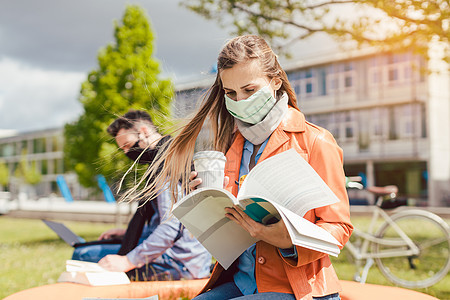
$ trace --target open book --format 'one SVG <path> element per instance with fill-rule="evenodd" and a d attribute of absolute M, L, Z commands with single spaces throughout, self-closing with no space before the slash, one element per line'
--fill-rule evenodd
<path fill-rule="evenodd" d="M 173 213 L 180 221 L 217 260 L 226 269 L 249 247 L 257 241 L 248 232 L 232 221 L 225 217 L 225 207 L 230 207 L 234 204 L 238 205 L 253 219 L 264 224 L 269 224 L 277 221 L 282 218 L 288 230 L 293 244 L 332 255 L 337 256 L 340 252 L 339 248 L 340 244 L 329 232 L 303 218 L 307 211 L 316 208 L 339 202 L 339 200 L 317 173 L 295 150 L 291 149 L 267 159 L 256 165 L 245 178 L 236 197 L 225 189 L 203 188 L 196 190 L 184 197 L 174 205 Z"/>
<path fill-rule="evenodd" d="M 76 260 L 66 260 L 66 271 L 62 273 L 58 279 L 58 282 L 71 282 L 94 286 L 116 285 L 121 284 L 128 284 L 131 282 L 125 272 L 113 272 L 106 270 L 101 267 L 96 263 L 80 261 Z"/>

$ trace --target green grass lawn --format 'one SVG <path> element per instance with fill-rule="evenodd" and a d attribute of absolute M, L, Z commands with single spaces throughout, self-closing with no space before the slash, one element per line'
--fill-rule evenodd
<path fill-rule="evenodd" d="M 60 273 L 64 271 L 65 267 L 65 261 L 71 258 L 73 248 L 68 245 L 63 241 L 40 220 L 7 218 L 6 216 L 0 216 L 0 299 L 15 292 L 25 289 L 46 284 L 55 283 Z M 105 230 L 114 227 L 110 224 L 79 222 L 63 222 L 75 232 L 87 240 L 92 240 L 97 239 L 98 235 Z"/>
<path fill-rule="evenodd" d="M 46 284 L 55 283 L 58 277 L 65 267 L 65 260 L 70 259 L 73 249 L 61 240 L 40 220 L 22 219 L 17 219 L 0 216 L 0 299 L 21 290 Z M 72 230 L 87 240 L 95 240 L 100 233 L 115 226 L 111 224 L 80 222 L 63 222 Z M 356 267 L 348 260 L 349 256 L 345 248 L 338 258 L 332 258 L 333 264 L 340 278 L 344 280 L 352 280 Z M 441 282 L 429 288 L 420 291 L 442 299 L 450 299 L 450 275 L 447 275 Z M 392 285 L 383 276 L 374 265 L 370 271 L 367 282 L 385 285 Z M 353 221 L 360 227 L 367 223 L 367 218 L 359 218 Z"/>

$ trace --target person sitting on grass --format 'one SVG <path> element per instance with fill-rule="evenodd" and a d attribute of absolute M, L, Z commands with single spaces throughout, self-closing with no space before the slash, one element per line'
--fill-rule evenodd
<path fill-rule="evenodd" d="M 164 280 L 195 279 L 208 277 L 210 273 L 211 256 L 207 251 L 181 224 L 176 218 L 170 215 L 171 203 L 171 195 L 166 188 L 155 197 L 142 201 L 130 222 L 127 229 L 111 229 L 101 234 L 99 239 L 122 238 L 122 244 L 111 244 L 91 245 L 75 249 L 72 259 L 94 262 L 98 262 L 103 268 L 112 271 L 125 271 L 132 280 L 148 281 L 153 280 Z M 141 164 L 151 164 L 159 150 L 163 149 L 168 137 L 162 138 L 147 112 L 136 110 L 132 110 L 115 120 L 107 129 L 108 133 L 115 138 L 117 144 L 129 158 Z"/>

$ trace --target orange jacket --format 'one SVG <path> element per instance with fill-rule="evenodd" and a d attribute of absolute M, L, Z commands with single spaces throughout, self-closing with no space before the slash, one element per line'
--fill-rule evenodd
<path fill-rule="evenodd" d="M 269 157 L 293 148 L 311 165 L 341 201 L 335 204 L 324 207 L 314 209 L 306 213 L 305 218 L 315 223 L 329 232 L 343 245 L 347 242 L 353 229 L 350 219 L 349 204 L 345 186 L 345 178 L 343 168 L 343 156 L 342 151 L 328 131 L 305 121 L 304 115 L 296 109 L 290 107 L 282 122 L 272 134 L 260 158 L 258 163 Z M 312 296 L 323 296 L 339 292 L 341 288 L 336 274 L 328 256 L 323 253 L 297 246 L 298 259 L 296 260 L 282 257 L 278 248 L 259 240 L 256 244 L 256 259 L 255 274 L 258 292 L 272 292 L 293 293 L 297 299 L 312 299 Z M 237 131 L 234 141 L 227 153 L 226 175 L 230 178 L 229 184 L 226 188 L 236 196 L 238 190 L 237 182 L 245 138 Z M 226 272 L 219 264 L 216 264 L 210 279 L 202 291 L 203 292 L 224 281 L 224 277 L 231 278 L 233 271 L 231 266 Z"/>

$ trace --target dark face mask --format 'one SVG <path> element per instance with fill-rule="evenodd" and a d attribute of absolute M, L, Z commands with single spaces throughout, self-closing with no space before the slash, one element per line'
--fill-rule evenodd
<path fill-rule="evenodd" d="M 155 149 L 144 149 L 139 146 L 139 139 L 125 154 L 127 157 L 134 161 L 135 161 L 140 164 L 151 164 L 155 157 L 158 151 L 155 147 Z"/>

